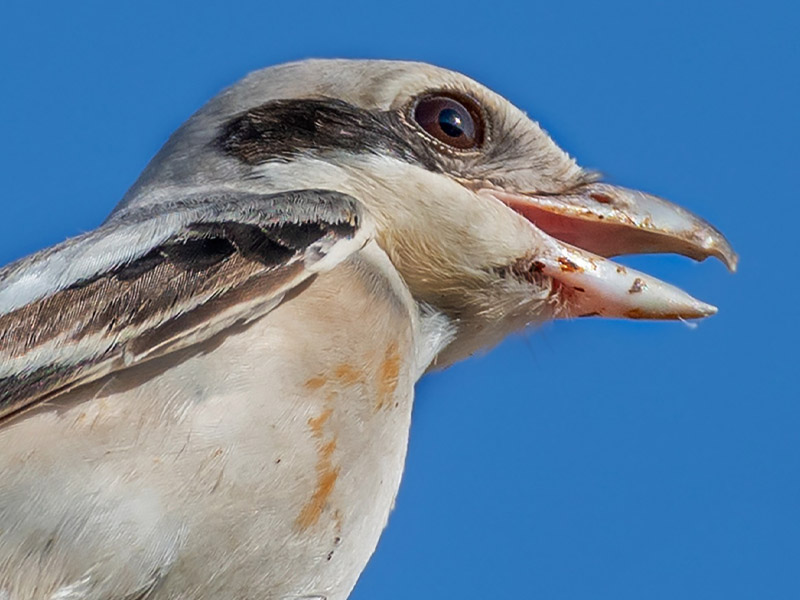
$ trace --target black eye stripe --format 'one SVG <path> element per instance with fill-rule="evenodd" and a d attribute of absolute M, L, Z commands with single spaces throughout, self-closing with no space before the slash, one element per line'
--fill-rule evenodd
<path fill-rule="evenodd" d="M 216 142 L 226 154 L 232 155 L 249 164 L 258 164 L 273 159 L 291 157 L 304 152 L 324 153 L 334 151 L 342 151 L 357 154 L 366 152 L 393 155 L 404 160 L 424 162 L 426 167 L 434 166 L 415 150 L 413 136 L 405 135 L 401 115 L 394 111 L 381 112 L 365 110 L 335 99 L 298 99 L 271 101 L 247 111 L 231 119 L 222 128 Z"/>
<path fill-rule="evenodd" d="M 233 116 L 221 125 L 218 134 L 212 143 L 223 153 L 249 165 L 256 165 L 275 160 L 290 160 L 296 156 L 311 154 L 322 157 L 329 153 L 374 154 L 389 156 L 434 172 L 452 172 L 464 176 L 455 160 L 462 152 L 491 151 L 487 143 L 489 130 L 484 125 L 481 109 L 477 108 L 472 120 L 480 124 L 478 146 L 461 149 L 453 145 L 433 139 L 413 118 L 417 101 L 412 100 L 402 107 L 383 111 L 363 109 L 337 99 L 319 98 L 308 99 L 272 100 Z"/>

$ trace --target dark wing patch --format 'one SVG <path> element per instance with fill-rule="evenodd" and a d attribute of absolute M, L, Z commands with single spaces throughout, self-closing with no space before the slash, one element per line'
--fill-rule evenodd
<path fill-rule="evenodd" d="M 0 316 L 0 366 L 13 365 L 12 373 L 0 378 L 0 419 L 34 403 L 128 365 L 202 341 L 228 327 L 261 316 L 277 303 L 284 293 L 312 275 L 306 270 L 306 253 L 312 245 L 324 242 L 329 245 L 355 236 L 358 221 L 352 217 L 345 222 L 277 220 L 262 226 L 232 221 L 192 223 L 141 257 L 80 281 Z"/>

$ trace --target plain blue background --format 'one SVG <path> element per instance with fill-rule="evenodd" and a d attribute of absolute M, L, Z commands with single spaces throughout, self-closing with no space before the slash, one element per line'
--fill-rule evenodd
<path fill-rule="evenodd" d="M 460 70 L 498 90 L 537 119 L 584 165 L 604 171 L 609 180 L 663 195 L 707 217 L 727 234 L 742 257 L 740 272 L 731 277 L 719 263 L 694 264 L 677 256 L 626 259 L 720 306 L 720 315 L 698 325 L 588 320 L 560 322 L 508 341 L 492 352 L 425 379 L 419 386 L 406 475 L 391 523 L 353 597 L 358 600 L 539 598 L 543 599 L 800 599 L 800 395 L 797 384 L 799 163 L 800 49 L 798 4 L 789 2 L 462 2 L 276 3 L 266 2 L 4 2 L 0 8 L 0 262 L 5 262 L 98 225 L 176 125 L 220 89 L 254 68 L 307 56 L 382 57 L 424 60 Z"/>

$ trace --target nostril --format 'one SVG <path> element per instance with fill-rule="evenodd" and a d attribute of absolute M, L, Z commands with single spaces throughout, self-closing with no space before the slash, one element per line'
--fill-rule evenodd
<path fill-rule="evenodd" d="M 612 204 L 613 202 L 612 198 L 608 195 L 600 192 L 593 192 L 589 194 L 590 198 L 601 204 Z"/>

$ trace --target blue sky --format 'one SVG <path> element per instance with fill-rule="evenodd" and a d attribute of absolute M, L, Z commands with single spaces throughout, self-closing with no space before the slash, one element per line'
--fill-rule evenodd
<path fill-rule="evenodd" d="M 672 599 L 800 598 L 800 394 L 797 381 L 797 249 L 800 79 L 799 8 L 790 2 L 437 2 L 323 4 L 254 2 L 4 2 L 0 8 L 0 128 L 0 264 L 98 225 L 173 129 L 214 93 L 254 68 L 307 56 L 404 58 L 428 61 L 465 72 L 505 95 L 537 120 L 585 166 L 602 170 L 610 181 L 650 191 L 691 208 L 725 231 L 742 257 L 739 273 L 731 277 L 719 263 L 694 264 L 677 256 L 625 259 L 721 307 L 719 315 L 693 328 L 680 324 L 586 320 L 557 323 L 512 339 L 487 354 L 426 378 L 419 386 L 406 475 L 390 525 L 353 596 L 356 600 L 421 598 Z"/>

